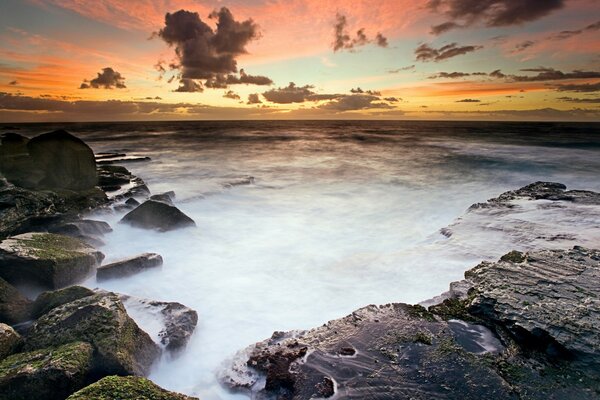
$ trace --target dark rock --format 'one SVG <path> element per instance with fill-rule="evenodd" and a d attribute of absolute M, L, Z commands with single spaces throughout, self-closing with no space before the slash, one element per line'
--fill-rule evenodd
<path fill-rule="evenodd" d="M 104 255 L 80 240 L 66 236 L 47 233 L 27 233 L 5 239 L 0 244 L 0 276 L 11 283 L 29 283 L 52 289 L 64 287 L 81 281 L 91 274 L 104 257 Z"/>
<path fill-rule="evenodd" d="M 48 291 L 40 294 L 33 303 L 32 307 L 31 316 L 36 319 L 53 309 L 60 306 L 85 297 L 90 296 L 95 294 L 95 292 L 87 288 L 80 286 L 71 286 L 66 288 L 54 291 Z"/>
<path fill-rule="evenodd" d="M 125 201 L 125 204 L 131 207 L 136 207 L 140 205 L 139 201 L 138 201 L 134 198 L 130 198 Z"/>
<path fill-rule="evenodd" d="M 91 385 L 86 387 L 71 395 L 67 400 L 198 400 L 198 399 L 162 389 L 148 379 L 137 377 L 128 377 L 110 376 L 102 379 Z"/>
<path fill-rule="evenodd" d="M 148 229 L 152 229 L 160 231 L 167 231 L 184 227 L 195 226 L 195 222 L 176 207 L 158 201 L 148 200 L 124 216 L 121 221 L 129 224 L 135 227 Z"/>
<path fill-rule="evenodd" d="M 192 335 L 198 322 L 198 316 L 197 312 L 188 307 L 176 302 L 162 302 L 138 298 L 125 295 L 120 296 L 127 309 L 138 314 L 153 315 L 155 319 L 161 323 L 162 327 L 158 334 L 159 339 L 161 343 L 168 351 L 177 352 L 184 349 Z"/>
<path fill-rule="evenodd" d="M 1 323 L 0 324 L 0 360 L 2 360 L 8 356 L 16 352 L 22 343 L 21 337 L 11 326 Z"/>
<path fill-rule="evenodd" d="M 39 189 L 66 189 L 79 191 L 93 188 L 97 183 L 96 165 L 93 152 L 87 144 L 78 138 L 63 130 L 59 130 L 40 135 L 30 140 L 26 145 L 34 167 L 44 172 L 42 179 L 30 188 Z"/>
<path fill-rule="evenodd" d="M 29 352 L 12 355 L 0 362 L 0 397 L 4 400 L 29 400 L 33 399 L 56 400 L 62 400 L 85 385 L 87 376 L 91 370 L 92 348 L 88 343 L 76 342 L 55 348 L 42 349 Z"/>
<path fill-rule="evenodd" d="M 122 260 L 99 267 L 96 272 L 96 276 L 99 281 L 110 279 L 126 277 L 142 272 L 149 269 L 162 266 L 163 260 L 159 254 L 153 253 L 145 253 L 140 255 L 123 260 Z"/>
<path fill-rule="evenodd" d="M 12 325 L 27 320 L 29 317 L 31 302 L 26 298 L 15 288 L 3 279 L 0 277 L 0 322 L 4 322 Z"/>
<path fill-rule="evenodd" d="M 173 201 L 175 198 L 175 193 L 172 191 L 168 191 L 170 192 L 167 192 L 150 196 L 150 200 L 153 200 L 163 202 L 170 205 L 173 205 Z"/>
<path fill-rule="evenodd" d="M 84 341 L 90 343 L 94 349 L 94 364 L 96 371 L 105 375 L 111 374 L 126 375 L 143 375 L 147 374 L 151 365 L 160 354 L 160 350 L 147 334 L 139 328 L 135 322 L 129 317 L 123 305 L 116 294 L 107 292 L 100 293 L 82 298 L 55 308 L 39 318 L 31 328 L 26 340 L 25 350 L 55 346 L 74 341 Z"/>
<path fill-rule="evenodd" d="M 251 176 L 244 176 L 239 178 L 235 179 L 223 184 L 223 187 L 229 189 L 235 187 L 235 186 L 250 185 L 255 183 L 255 178 Z"/>
<path fill-rule="evenodd" d="M 138 156 L 131 155 L 127 156 L 118 157 L 120 156 L 99 159 L 97 162 L 98 164 L 103 165 L 117 163 L 122 163 L 141 162 L 150 161 L 152 158 L 145 156 Z"/>
<path fill-rule="evenodd" d="M 6 133 L 1 137 L 0 154 L 0 173 L 10 182 L 18 186 L 31 187 L 43 177 L 43 171 L 35 168 L 29 154 L 27 146 L 29 139 L 21 135 L 14 133 Z"/>

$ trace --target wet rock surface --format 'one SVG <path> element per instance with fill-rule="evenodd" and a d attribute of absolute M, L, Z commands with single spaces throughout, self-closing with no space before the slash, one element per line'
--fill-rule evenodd
<path fill-rule="evenodd" d="M 187 396 L 177 393 L 168 391 L 161 388 L 147 379 L 138 377 L 128 377 L 110 376 L 104 378 L 93 384 L 84 388 L 70 396 L 67 400 L 170 400 L 199 400 L 196 398 Z"/>
<path fill-rule="evenodd" d="M 160 201 L 148 200 L 143 203 L 135 209 L 124 216 L 121 221 L 135 227 L 163 231 L 163 232 L 186 227 L 196 226 L 195 222 L 177 208 L 173 206 Z"/>
<path fill-rule="evenodd" d="M 94 349 L 94 361 L 95 369 L 105 375 L 111 374 L 130 375 L 146 375 L 151 365 L 159 355 L 160 351 L 158 347 L 145 332 L 140 329 L 137 325 L 128 315 L 123 305 L 116 294 L 108 292 L 100 292 L 91 296 L 87 296 L 55 308 L 37 320 L 31 328 L 26 338 L 25 350 L 55 346 L 74 341 L 84 341 L 90 343 Z"/>
<path fill-rule="evenodd" d="M 64 287 L 81 281 L 91 274 L 104 257 L 103 254 L 80 240 L 66 236 L 46 233 L 27 233 L 5 239 L 0 244 L 0 277 L 11 283 L 18 283 L 33 284 L 52 289 Z"/>
<path fill-rule="evenodd" d="M 54 348 L 42 349 L 12 355 L 0 362 L 0 398 L 7 400 L 29 400 L 33 399 L 63 400 L 70 394 L 84 386 L 86 382 L 86 378 L 92 367 L 92 348 L 88 343 L 76 342 Z"/>
<path fill-rule="evenodd" d="M 8 283 L 4 279 L 0 278 L 0 322 L 11 324 L 16 324 L 29 318 L 31 303 L 31 301 L 24 296 L 13 286 Z"/>
<path fill-rule="evenodd" d="M 31 317 L 36 319 L 47 313 L 51 310 L 55 308 L 79 299 L 96 294 L 90 289 L 80 286 L 71 286 L 66 288 L 54 291 L 49 291 L 41 293 L 32 304 L 31 309 Z"/>
<path fill-rule="evenodd" d="M 21 336 L 10 326 L 0 322 L 0 361 L 12 354 L 16 352 L 21 345 L 22 341 Z"/>
<path fill-rule="evenodd" d="M 159 254 L 153 253 L 143 253 L 143 254 L 101 266 L 97 269 L 96 274 L 98 281 L 110 279 L 121 278 L 131 276 L 144 271 L 162 266 L 163 260 Z"/>

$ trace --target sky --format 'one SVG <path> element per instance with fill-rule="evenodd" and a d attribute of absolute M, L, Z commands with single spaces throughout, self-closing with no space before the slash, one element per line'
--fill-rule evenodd
<path fill-rule="evenodd" d="M 273 119 L 395 119 L 600 121 L 600 0 L 143 0 L 0 0 L 0 122 Z"/>

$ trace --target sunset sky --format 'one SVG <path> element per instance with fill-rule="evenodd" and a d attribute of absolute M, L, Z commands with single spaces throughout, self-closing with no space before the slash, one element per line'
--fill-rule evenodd
<path fill-rule="evenodd" d="M 596 0 L 244 0 L 132 0 L 0 0 L 0 122 L 200 119 L 452 119 L 600 121 L 600 1 Z"/>

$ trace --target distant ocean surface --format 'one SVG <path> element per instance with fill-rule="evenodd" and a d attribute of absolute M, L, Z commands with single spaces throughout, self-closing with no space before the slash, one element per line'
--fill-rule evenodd
<path fill-rule="evenodd" d="M 127 168 L 144 179 L 153 193 L 175 190 L 177 206 L 194 219 L 199 227 L 166 233 L 142 231 L 116 223 L 123 214 L 95 216 L 110 222 L 114 229 L 102 249 L 109 261 L 147 251 L 162 253 L 165 261 L 163 268 L 126 279 L 97 283 L 91 279 L 86 285 L 157 300 L 178 301 L 199 311 L 199 325 L 186 351 L 177 358 L 163 358 L 150 377 L 165 388 L 199 396 L 204 400 L 246 398 L 226 392 L 214 378 L 221 364 L 241 348 L 270 336 L 273 331 L 310 328 L 369 304 L 396 302 L 417 303 L 447 290 L 449 282 L 461 279 L 465 270 L 485 259 L 493 259 L 510 250 L 494 243 L 482 244 L 490 250 L 477 254 L 449 241 L 438 232 L 463 214 L 470 205 L 539 180 L 560 182 L 572 189 L 600 190 L 600 124 L 585 123 L 306 121 L 233 121 L 229 122 L 174 122 L 17 125 L 19 132 L 28 136 L 64 127 L 87 142 L 96 151 L 116 151 L 149 156 L 153 161 L 127 164 Z M 152 318 L 136 316 L 143 328 L 153 331 Z"/>

